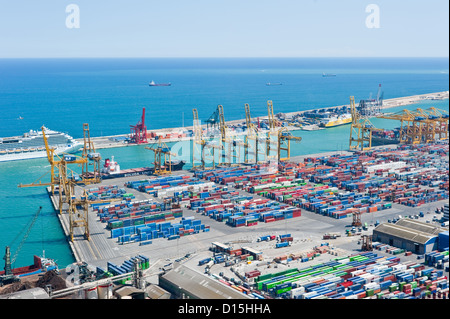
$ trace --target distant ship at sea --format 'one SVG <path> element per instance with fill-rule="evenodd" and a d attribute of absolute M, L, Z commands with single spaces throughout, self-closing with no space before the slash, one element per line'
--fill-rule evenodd
<path fill-rule="evenodd" d="M 265 84 L 268 86 L 282 85 L 282 83 L 280 82 L 269 82 Z"/>
<path fill-rule="evenodd" d="M 336 74 L 324 73 L 322 73 L 322 76 L 325 77 L 336 77 Z"/>
<path fill-rule="evenodd" d="M 152 80 L 149 84 L 149 86 L 171 86 L 171 83 L 156 83 Z"/>

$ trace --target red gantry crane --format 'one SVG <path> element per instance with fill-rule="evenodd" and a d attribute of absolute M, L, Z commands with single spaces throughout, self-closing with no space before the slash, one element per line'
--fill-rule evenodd
<path fill-rule="evenodd" d="M 131 133 L 131 137 L 130 142 L 138 144 L 147 143 L 147 129 L 145 125 L 145 108 L 143 108 L 142 116 L 140 121 L 135 125 L 130 125 Z"/>

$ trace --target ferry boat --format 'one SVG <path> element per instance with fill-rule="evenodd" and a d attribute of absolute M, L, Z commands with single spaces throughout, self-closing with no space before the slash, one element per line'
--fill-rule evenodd
<path fill-rule="evenodd" d="M 350 113 L 346 113 L 342 114 L 339 115 L 335 114 L 334 114 L 321 120 L 319 126 L 328 128 L 352 123 L 352 117 Z"/>
<path fill-rule="evenodd" d="M 149 84 L 149 86 L 171 86 L 171 83 L 156 83 L 152 80 Z"/>
<path fill-rule="evenodd" d="M 31 130 L 21 136 L 19 136 L 0 138 L 0 162 L 9 161 L 29 159 L 42 158 L 47 157 L 47 153 L 45 147 L 45 143 L 42 131 L 37 131 Z M 76 153 L 83 145 L 68 134 L 51 130 L 45 127 L 44 128 L 45 134 L 48 142 L 48 146 L 55 149 L 55 154 L 59 155 L 63 153 Z"/>

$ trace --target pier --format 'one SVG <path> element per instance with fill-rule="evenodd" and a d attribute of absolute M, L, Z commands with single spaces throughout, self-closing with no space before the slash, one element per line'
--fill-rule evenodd
<path fill-rule="evenodd" d="M 388 99 L 383 100 L 383 104 L 382 109 L 386 109 L 410 105 L 427 100 L 443 100 L 449 98 L 449 91 L 445 91 L 443 92 L 439 92 L 403 97 Z M 96 137 L 91 137 L 91 140 L 94 144 L 96 149 L 134 146 L 137 144 L 128 144 L 123 142 L 130 134 L 118 134 L 120 135 Z M 183 131 L 192 130 L 193 126 L 187 126 L 185 127 L 157 129 L 150 130 L 157 135 L 162 135 L 164 136 L 168 134 L 178 133 Z M 172 137 L 163 139 L 165 143 L 187 141 L 194 139 L 192 137 L 185 137 L 177 138 Z M 286 117 L 292 117 L 309 111 L 300 111 L 296 112 L 290 112 L 284 113 Z M 225 123 L 228 125 L 242 124 L 246 120 L 244 119 L 228 121 Z M 152 144 L 157 143 L 157 139 L 149 139 L 149 142 L 144 144 Z M 293 131 L 301 129 L 295 126 L 289 126 L 288 129 Z M 341 105 L 339 106 L 335 106 L 332 108 L 341 108 L 349 105 Z M 266 120 L 268 116 L 260 116 L 260 120 Z M 78 141 L 82 143 L 84 139 L 80 138 Z M 325 110 L 329 108 L 321 108 Z"/>

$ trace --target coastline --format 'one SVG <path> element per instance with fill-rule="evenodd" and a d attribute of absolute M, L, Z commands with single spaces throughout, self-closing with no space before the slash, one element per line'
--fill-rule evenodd
<path fill-rule="evenodd" d="M 414 104 L 426 100 L 440 100 L 449 99 L 449 91 L 444 91 L 442 92 L 437 92 L 425 94 L 402 97 L 387 99 L 383 100 L 383 104 L 382 109 L 386 109 L 404 106 Z M 119 135 L 96 137 L 91 137 L 91 141 L 93 142 L 96 149 L 102 149 L 120 147 L 136 146 L 138 144 L 126 144 L 121 141 L 114 141 L 114 139 L 123 139 L 130 134 L 119 134 Z M 157 135 L 167 135 L 180 133 L 187 130 L 192 130 L 193 126 L 186 126 L 184 127 L 168 128 L 149 130 L 151 132 Z M 191 137 L 178 137 L 174 138 L 164 138 L 163 141 L 167 143 L 173 142 L 188 141 L 194 139 Z M 288 117 L 294 116 L 300 114 L 311 111 L 312 110 L 307 110 L 301 111 L 283 113 Z M 227 121 L 226 124 L 229 125 L 237 124 L 245 122 L 245 119 L 235 120 Z M 149 139 L 148 143 L 140 144 L 141 145 L 149 145 L 157 143 L 158 139 Z M 323 108 L 319 108 L 318 110 L 332 108 L 339 108 L 350 105 L 342 105 Z M 287 128 L 293 131 L 300 130 L 300 127 L 290 126 Z M 267 115 L 262 117 L 258 117 L 262 120 L 267 119 Z M 77 139 L 77 141 L 83 143 L 83 138 Z M 206 127 L 206 125 L 202 125 L 202 127 Z"/>

